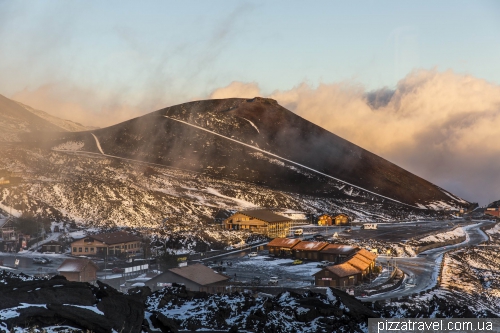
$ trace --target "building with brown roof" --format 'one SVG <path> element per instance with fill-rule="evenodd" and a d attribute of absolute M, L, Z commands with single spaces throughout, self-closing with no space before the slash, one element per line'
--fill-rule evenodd
<path fill-rule="evenodd" d="M 232 230 L 248 230 L 272 238 L 288 236 L 291 225 L 291 219 L 274 213 L 271 211 L 264 209 L 257 209 L 253 210 L 239 211 L 228 218 L 223 223 L 225 229 Z"/>
<path fill-rule="evenodd" d="M 197 291 L 204 291 L 210 293 L 215 293 L 224 292 L 226 284 L 230 278 L 223 274 L 217 273 L 213 270 L 202 264 L 195 264 L 182 267 L 169 269 L 169 270 L 149 280 L 146 284 L 148 286 L 154 291 L 162 289 L 163 287 L 170 286 L 174 283 L 179 284 L 183 284 L 188 290 Z"/>
<path fill-rule="evenodd" d="M 294 246 L 301 242 L 301 240 L 299 239 L 285 238 L 275 238 L 267 244 L 267 247 L 269 251 L 269 254 L 277 256 L 286 256 L 291 254 L 291 250 L 292 250 Z"/>
<path fill-rule="evenodd" d="M 353 286 L 361 282 L 362 278 L 362 273 L 359 269 L 352 265 L 348 262 L 342 264 L 331 266 L 329 266 L 314 274 L 315 280 L 315 285 L 325 287 L 344 287 Z"/>
<path fill-rule="evenodd" d="M 63 244 L 54 240 L 52 240 L 50 241 L 45 243 L 41 245 L 41 252 L 45 252 L 62 253 L 63 249 Z"/>
<path fill-rule="evenodd" d="M 320 252 L 320 260 L 329 261 L 329 262 L 338 264 L 344 262 L 350 257 L 354 255 L 359 249 L 359 248 L 347 245 L 337 244 L 330 244 L 323 248 Z"/>
<path fill-rule="evenodd" d="M 374 260 L 378 257 L 377 256 L 376 254 L 365 249 L 361 248 L 357 253 L 358 254 L 373 261 Z"/>
<path fill-rule="evenodd" d="M 365 276 L 374 271 L 376 255 L 364 249 L 360 249 L 354 248 L 355 254 L 346 261 L 344 263 L 331 266 L 329 266 L 314 274 L 315 278 L 315 284 L 318 286 L 341 287 L 351 286 L 360 283 Z"/>
<path fill-rule="evenodd" d="M 118 255 L 122 253 L 133 254 L 141 251 L 141 238 L 131 234 L 121 231 L 102 234 L 90 235 L 71 243 L 71 254 L 78 256 L 84 255 L 87 256 L 101 256 Z"/>
<path fill-rule="evenodd" d="M 325 242 L 316 242 L 302 241 L 295 246 L 294 246 L 293 250 L 295 258 L 300 259 L 319 260 L 320 256 L 319 254 L 322 249 L 326 247 L 329 244 Z"/>
<path fill-rule="evenodd" d="M 97 279 L 96 273 L 99 268 L 95 263 L 88 259 L 76 259 L 67 259 L 61 264 L 57 270 L 59 274 L 65 277 L 68 281 L 89 282 L 96 281 Z"/>

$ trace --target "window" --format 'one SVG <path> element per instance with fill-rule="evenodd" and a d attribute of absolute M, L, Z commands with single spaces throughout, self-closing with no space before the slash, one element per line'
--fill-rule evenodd
<path fill-rule="evenodd" d="M 89 250 L 86 246 L 85 248 L 85 252 L 89 252 Z"/>
<path fill-rule="evenodd" d="M 79 246 L 79 251 L 77 252 L 82 252 L 82 248 L 80 247 Z"/>
<path fill-rule="evenodd" d="M 73 247 L 73 252 L 77 252 L 77 248 L 75 247 Z"/>
<path fill-rule="evenodd" d="M 89 249 L 91 250 L 89 251 L 94 252 L 94 248 L 93 247 Z"/>

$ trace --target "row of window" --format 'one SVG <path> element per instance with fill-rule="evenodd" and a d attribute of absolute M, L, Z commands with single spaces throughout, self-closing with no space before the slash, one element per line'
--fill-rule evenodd
<path fill-rule="evenodd" d="M 133 243 L 135 244 L 129 244 L 120 246 L 110 247 L 108 248 L 111 250 L 119 250 L 120 248 L 125 250 L 126 249 L 134 249 L 139 248 L 139 244 L 137 243 Z M 84 252 L 88 253 L 89 252 L 94 253 L 95 249 L 94 247 L 84 247 L 86 248 L 78 247 L 73 247 L 73 252 Z"/>

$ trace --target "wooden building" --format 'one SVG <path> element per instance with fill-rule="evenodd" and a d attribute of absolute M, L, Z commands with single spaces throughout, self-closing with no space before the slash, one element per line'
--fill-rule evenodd
<path fill-rule="evenodd" d="M 327 267 L 313 275 L 315 278 L 315 283 L 317 286 L 336 287 L 343 287 L 352 286 L 360 283 L 365 276 L 374 271 L 376 255 L 364 249 L 356 249 L 354 254 L 348 260 L 343 263 Z"/>
<path fill-rule="evenodd" d="M 327 214 L 322 214 L 324 215 L 319 216 L 317 223 L 320 226 L 330 226 L 333 224 L 332 220 L 333 222 L 332 216 L 331 216 Z"/>
<path fill-rule="evenodd" d="M 287 256 L 291 255 L 291 252 L 294 246 L 301 242 L 301 240 L 299 239 L 285 238 L 276 238 L 267 244 L 268 251 L 269 249 L 269 254 L 277 256 Z"/>
<path fill-rule="evenodd" d="M 293 247 L 293 252 L 296 259 L 320 260 L 320 251 L 329 244 L 325 242 L 314 242 L 302 241 Z"/>
<path fill-rule="evenodd" d="M 335 225 L 339 226 L 343 225 L 347 225 L 349 224 L 351 220 L 349 216 L 345 214 L 341 213 L 342 214 L 333 215 L 325 214 L 321 215 L 318 219 L 318 225 L 323 226 L 330 226 Z"/>
<path fill-rule="evenodd" d="M 335 244 L 330 244 L 323 248 L 320 252 L 320 260 L 324 261 L 328 261 L 332 263 L 338 264 L 346 261 L 350 257 L 354 255 L 359 249 L 359 248 L 347 245 Z"/>
<path fill-rule="evenodd" d="M 270 238 L 284 237 L 288 236 L 291 225 L 291 218 L 280 216 L 268 210 L 262 209 L 257 209 L 255 210 L 239 211 L 225 220 L 224 221 L 224 228 L 230 230 L 247 230 L 264 235 Z"/>
<path fill-rule="evenodd" d="M 20 232 L 16 229 L 14 223 L 14 219 L 9 217 L 10 218 L 0 220 L 0 251 L 9 252 L 18 252 L 22 248 L 26 248 L 28 242 L 31 238 L 31 236 Z"/>
<path fill-rule="evenodd" d="M 74 259 L 67 259 L 61 264 L 57 270 L 59 274 L 65 277 L 68 281 L 89 282 L 96 281 L 97 279 L 96 273 L 99 267 L 89 259 Z"/>
<path fill-rule="evenodd" d="M 169 270 L 149 280 L 146 284 L 148 286 L 154 291 L 160 290 L 165 287 L 170 286 L 174 283 L 184 285 L 187 290 L 196 291 L 204 291 L 210 293 L 220 293 L 225 292 L 227 283 L 230 278 L 223 274 L 218 273 L 202 264 L 195 264 L 182 267 L 169 269 Z"/>
<path fill-rule="evenodd" d="M 497 217 L 500 217 L 500 210 L 497 208 L 487 208 L 485 211 L 485 215 L 489 215 Z"/>
<path fill-rule="evenodd" d="M 323 287 L 345 287 L 352 286 L 356 285 L 360 283 L 362 279 L 362 273 L 359 269 L 352 265 L 348 262 L 342 264 L 331 266 L 329 266 L 314 274 L 315 280 L 315 285 Z"/>
<path fill-rule="evenodd" d="M 118 255 L 122 253 L 133 254 L 141 251 L 141 238 L 119 230 L 118 232 L 90 235 L 71 243 L 71 254 L 77 256 L 85 255 L 86 256 L 101 256 Z"/>
<path fill-rule="evenodd" d="M 63 249 L 63 245 L 60 243 L 54 240 L 49 241 L 49 242 L 42 244 L 41 248 L 41 252 L 45 252 L 62 253 Z"/>
<path fill-rule="evenodd" d="M 350 217 L 347 215 L 342 213 L 337 215 L 334 218 L 334 224 L 337 225 L 348 225 L 350 222 Z"/>

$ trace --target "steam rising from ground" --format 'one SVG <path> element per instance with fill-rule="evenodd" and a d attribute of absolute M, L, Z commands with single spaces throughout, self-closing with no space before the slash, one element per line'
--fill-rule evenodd
<path fill-rule="evenodd" d="M 500 199 L 500 116 L 500 86 L 466 75 L 460 75 L 451 71 L 441 72 L 434 70 L 418 70 L 399 81 L 395 90 L 384 89 L 368 92 L 361 85 L 350 82 L 322 84 L 314 88 L 304 83 L 290 90 L 272 92 L 268 97 L 275 99 L 284 107 L 336 134 L 395 163 L 400 166 L 466 199 L 484 204 Z M 254 97 L 259 90 L 256 83 L 233 82 L 228 86 L 214 91 L 210 98 L 243 97 Z"/>

